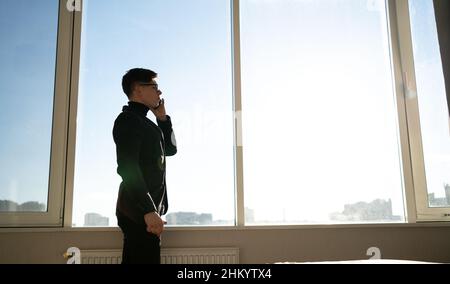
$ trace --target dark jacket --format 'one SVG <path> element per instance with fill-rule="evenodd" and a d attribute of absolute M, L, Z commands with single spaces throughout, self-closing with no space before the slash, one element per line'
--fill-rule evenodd
<path fill-rule="evenodd" d="M 116 211 L 117 216 L 125 216 L 139 224 L 145 223 L 143 216 L 148 213 L 153 212 L 157 212 L 161 215 L 166 214 L 168 207 L 168 201 L 165 175 L 166 171 L 166 156 L 171 156 L 176 154 L 177 150 L 170 117 L 168 115 L 166 121 L 158 121 L 158 126 L 146 117 L 149 108 L 142 104 L 134 102 L 129 102 L 128 106 L 124 106 L 122 112 L 115 121 L 113 131 L 113 137 L 116 145 L 117 161 L 118 166 L 117 171 L 122 178 L 122 182 L 119 189 Z"/>

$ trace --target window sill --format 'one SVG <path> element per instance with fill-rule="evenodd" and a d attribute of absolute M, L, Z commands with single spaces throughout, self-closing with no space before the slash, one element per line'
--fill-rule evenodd
<path fill-rule="evenodd" d="M 187 226 L 167 227 L 165 230 L 169 232 L 174 231 L 241 231 L 264 230 L 302 230 L 325 229 L 363 229 L 386 228 L 423 228 L 450 227 L 450 222 L 426 222 L 422 223 L 388 223 L 366 224 L 342 224 L 320 225 L 271 225 L 263 226 L 259 225 L 242 227 L 232 226 L 213 226 L 203 227 Z M 57 227 L 59 228 L 0 228 L 0 233 L 35 233 L 58 232 L 64 233 L 77 232 L 120 232 L 119 227 L 85 227 L 63 228 Z"/>

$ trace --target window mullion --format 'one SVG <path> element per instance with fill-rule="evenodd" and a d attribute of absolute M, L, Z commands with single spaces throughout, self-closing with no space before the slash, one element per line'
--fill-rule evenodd
<path fill-rule="evenodd" d="M 398 114 L 398 118 L 400 141 L 402 157 L 402 166 L 405 208 L 407 215 L 407 219 L 409 223 L 416 223 L 416 206 L 414 186 L 412 162 L 408 124 L 408 116 L 406 103 L 407 98 L 405 94 L 406 89 L 404 88 L 403 77 L 404 72 L 402 62 L 400 40 L 401 36 L 400 33 L 399 26 L 405 24 L 402 18 L 398 18 L 397 1 L 387 0 L 387 8 L 391 55 L 392 73 L 394 84 Z"/>
<path fill-rule="evenodd" d="M 73 36 L 71 62 L 69 108 L 69 120 L 67 148 L 67 161 L 66 172 L 65 195 L 64 220 L 64 227 L 72 227 L 73 222 L 72 218 L 73 214 L 73 203 L 74 181 L 75 161 L 76 139 L 76 127 L 78 104 L 78 92 L 80 68 L 81 46 L 82 18 L 82 9 L 83 5 L 82 0 L 79 0 L 79 6 L 81 10 L 73 12 L 74 16 L 73 23 Z"/>
<path fill-rule="evenodd" d="M 232 56 L 233 64 L 233 102 L 234 124 L 234 138 L 235 172 L 235 188 L 236 196 L 235 194 L 236 210 L 236 226 L 245 226 L 244 193 L 243 170 L 243 155 L 242 132 L 242 120 L 241 73 L 240 34 L 240 25 L 239 0 L 231 0 L 232 34 L 232 48 L 233 52 Z"/>

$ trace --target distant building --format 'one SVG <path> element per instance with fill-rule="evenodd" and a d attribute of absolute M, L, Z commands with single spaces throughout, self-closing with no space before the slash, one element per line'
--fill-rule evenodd
<path fill-rule="evenodd" d="M 47 211 L 47 209 L 46 205 L 38 202 L 32 201 L 21 204 L 19 207 L 19 211 L 26 212 L 43 212 Z"/>
<path fill-rule="evenodd" d="M 19 204 L 13 201 L 7 200 L 0 200 L 0 212 L 45 212 L 47 209 L 46 205 L 35 201 L 32 201 L 21 204 Z"/>
<path fill-rule="evenodd" d="M 200 214 L 193 212 L 175 212 L 177 213 L 172 213 L 168 214 L 166 218 L 169 225 L 211 225 L 213 222 L 213 215 L 209 213 L 204 214 Z"/>
<path fill-rule="evenodd" d="M 246 223 L 254 223 L 255 221 L 255 210 L 253 209 L 251 209 L 247 207 L 245 207 L 245 219 Z"/>
<path fill-rule="evenodd" d="M 435 198 L 435 194 L 433 193 L 429 193 L 428 195 L 429 205 L 432 207 L 445 207 L 450 206 L 450 185 L 446 184 L 445 187 L 445 197 L 439 198 Z"/>
<path fill-rule="evenodd" d="M 104 227 L 109 226 L 109 218 L 107 217 L 105 217 L 97 213 L 86 213 L 85 216 L 84 226 L 106 226 Z"/>
<path fill-rule="evenodd" d="M 339 221 L 343 222 L 348 221 L 400 221 L 401 217 L 392 214 L 392 203 L 390 199 L 387 201 L 381 199 L 377 199 L 369 203 L 363 202 L 359 202 L 352 204 L 348 204 L 344 205 L 344 211 L 340 213 L 334 213 L 330 214 L 330 219 L 335 221 Z"/>

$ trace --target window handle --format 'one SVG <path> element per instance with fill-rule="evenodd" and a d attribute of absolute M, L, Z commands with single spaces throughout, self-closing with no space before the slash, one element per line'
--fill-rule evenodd
<path fill-rule="evenodd" d="M 412 99 L 416 98 L 416 91 L 408 75 L 408 72 L 404 71 L 406 72 L 403 72 L 403 84 L 405 95 L 407 99 Z"/>

